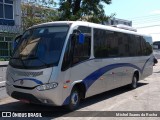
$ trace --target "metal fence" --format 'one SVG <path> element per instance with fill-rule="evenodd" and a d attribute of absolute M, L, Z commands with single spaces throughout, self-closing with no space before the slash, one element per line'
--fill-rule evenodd
<path fill-rule="evenodd" d="M 13 49 L 13 41 L 14 37 L 13 36 L 11 37 L 6 36 L 8 37 L 6 37 L 0 36 L 0 61 L 3 60 L 8 60 L 10 57 L 12 53 Z"/>

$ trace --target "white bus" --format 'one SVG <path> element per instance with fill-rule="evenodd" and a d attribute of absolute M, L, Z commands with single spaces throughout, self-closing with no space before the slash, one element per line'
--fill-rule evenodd
<path fill-rule="evenodd" d="M 77 109 L 81 99 L 95 95 L 106 91 L 126 85 L 130 85 L 132 88 L 136 88 L 138 81 L 152 74 L 153 68 L 152 37 L 131 31 L 103 25 L 79 21 L 60 21 L 47 23 L 34 26 L 25 31 L 23 35 L 19 37 L 20 39 L 9 62 L 6 79 L 6 90 L 9 95 L 14 98 L 25 102 L 39 104 L 46 104 L 58 106 L 66 105 L 71 110 Z"/>

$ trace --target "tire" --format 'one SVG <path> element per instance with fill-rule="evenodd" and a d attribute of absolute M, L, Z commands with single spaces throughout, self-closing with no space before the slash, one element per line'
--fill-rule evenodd
<path fill-rule="evenodd" d="M 75 110 L 79 107 L 80 99 L 80 94 L 78 90 L 79 89 L 73 88 L 71 92 L 70 97 L 69 104 L 66 106 L 69 111 L 71 111 Z"/>
<path fill-rule="evenodd" d="M 136 89 L 137 88 L 138 78 L 136 74 L 134 74 L 132 79 L 132 83 L 130 85 L 131 89 Z"/>

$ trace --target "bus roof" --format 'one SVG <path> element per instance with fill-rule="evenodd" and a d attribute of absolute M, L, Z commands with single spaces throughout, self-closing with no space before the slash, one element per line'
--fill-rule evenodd
<path fill-rule="evenodd" d="M 104 29 L 113 31 L 125 33 L 129 34 L 133 34 L 138 35 L 151 37 L 151 35 L 146 34 L 132 31 L 128 30 L 115 27 L 107 25 L 98 24 L 89 22 L 81 21 L 56 21 L 52 22 L 49 22 L 36 25 L 33 26 L 28 29 L 34 28 L 47 26 L 58 25 L 71 25 L 75 26 L 79 25 L 83 26 L 87 26 L 95 28 Z"/>

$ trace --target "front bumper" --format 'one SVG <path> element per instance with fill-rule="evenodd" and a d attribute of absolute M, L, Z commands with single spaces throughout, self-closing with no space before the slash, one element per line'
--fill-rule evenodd
<path fill-rule="evenodd" d="M 61 106 L 63 103 L 61 96 L 62 97 L 61 95 L 60 97 L 61 94 L 59 90 L 58 91 L 58 86 L 56 89 L 52 89 L 43 91 L 39 91 L 35 88 L 31 89 L 18 88 L 13 86 L 14 85 L 8 85 L 6 82 L 6 90 L 8 95 L 16 99 L 24 101 L 27 101 L 31 103 L 40 104 L 45 104 L 57 106 Z"/>

